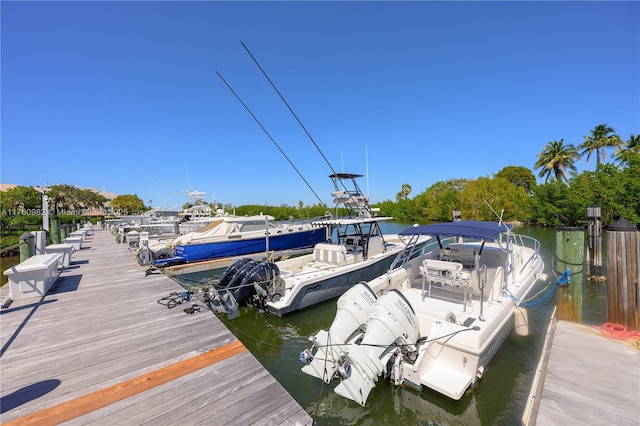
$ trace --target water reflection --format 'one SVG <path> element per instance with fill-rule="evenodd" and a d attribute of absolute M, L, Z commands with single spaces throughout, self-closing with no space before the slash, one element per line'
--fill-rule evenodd
<path fill-rule="evenodd" d="M 409 388 L 392 386 L 387 383 L 380 383 L 372 392 L 369 398 L 375 398 L 376 403 L 363 407 L 353 401 L 342 397 L 334 393 L 330 389 L 326 389 L 317 405 L 306 410 L 323 425 L 335 425 L 403 424 L 446 425 L 472 426 L 481 424 L 475 395 L 471 394 L 456 402 L 450 400 L 432 391 L 417 392 Z"/>

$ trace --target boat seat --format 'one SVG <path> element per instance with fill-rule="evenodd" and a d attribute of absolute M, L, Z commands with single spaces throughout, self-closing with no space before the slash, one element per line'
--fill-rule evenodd
<path fill-rule="evenodd" d="M 462 264 L 465 269 L 474 269 L 476 262 L 476 256 L 478 248 L 474 246 L 456 245 L 451 245 L 440 251 L 440 260 L 445 261 L 456 262 Z"/>
<path fill-rule="evenodd" d="M 322 263 L 334 265 L 343 265 L 355 262 L 355 256 L 352 254 L 347 254 L 346 248 L 342 245 L 323 243 L 319 243 L 314 247 L 313 256 L 314 261 L 318 263 Z"/>

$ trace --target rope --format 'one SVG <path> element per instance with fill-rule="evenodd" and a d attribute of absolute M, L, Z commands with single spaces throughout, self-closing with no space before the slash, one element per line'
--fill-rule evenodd
<path fill-rule="evenodd" d="M 578 274 L 583 272 L 583 268 L 579 270 L 577 270 L 578 265 L 583 267 L 583 266 L 585 262 L 575 263 L 570 262 L 560 259 L 557 255 L 557 253 L 554 253 L 551 263 L 552 263 L 552 270 L 555 274 L 560 271 L 556 271 L 556 266 L 557 262 L 559 262 L 569 266 L 573 266 L 574 267 L 573 271 L 574 274 Z"/>
<path fill-rule="evenodd" d="M 572 271 L 567 268 L 557 279 L 555 283 L 549 284 L 529 299 L 524 300 L 520 300 L 515 297 L 506 286 L 502 288 L 510 297 L 516 306 L 519 305 L 527 307 L 528 306 L 536 306 L 545 303 L 556 292 L 559 287 L 568 286 L 571 282 Z M 546 291 L 542 298 L 536 301 L 531 301 L 542 293 Z"/>
<path fill-rule="evenodd" d="M 628 330 L 625 326 L 621 324 L 610 323 L 606 323 L 601 326 L 595 328 L 599 329 L 605 337 L 616 340 L 628 341 L 640 349 L 640 332 L 636 330 Z"/>
<path fill-rule="evenodd" d="M 171 292 L 169 296 L 163 297 L 156 302 L 165 306 L 170 309 L 186 301 L 190 301 L 193 294 L 193 292 L 183 292 L 179 293 L 175 292 Z"/>
<path fill-rule="evenodd" d="M 324 393 L 324 386 L 325 382 L 324 377 L 321 381 L 320 393 L 316 405 L 313 418 L 317 418 L 318 413 L 320 406 L 321 401 Z M 326 356 L 324 360 L 323 373 L 323 377 L 325 374 L 328 360 Z M 330 329 L 327 335 L 327 341 L 330 341 Z"/>
<path fill-rule="evenodd" d="M 200 312 L 203 307 L 199 305 L 195 304 L 193 304 L 193 305 L 184 309 L 184 312 L 188 314 L 192 314 L 196 312 Z"/>

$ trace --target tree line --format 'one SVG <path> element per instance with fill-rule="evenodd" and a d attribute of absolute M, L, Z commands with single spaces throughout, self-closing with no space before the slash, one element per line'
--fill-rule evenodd
<path fill-rule="evenodd" d="M 544 183 L 538 184 L 532 170 L 521 166 L 507 166 L 490 177 L 480 177 L 476 179 L 452 179 L 435 183 L 412 199 L 407 196 L 411 193 L 411 186 L 405 183 L 396 196 L 395 202 L 388 200 L 378 205 L 385 214 L 391 215 L 399 221 L 412 222 L 451 220 L 454 208 L 460 210 L 463 218 L 479 220 L 496 220 L 496 210 L 505 220 L 540 226 L 580 226 L 586 223 L 586 207 L 597 204 L 601 209 L 603 225 L 607 225 L 622 217 L 636 224 L 640 224 L 640 137 L 633 134 L 624 142 L 608 124 L 598 124 L 580 145 L 565 143 L 564 139 L 548 142 L 538 155 L 534 166 Z M 593 154 L 596 160 L 595 170 L 578 173 L 575 164 L 577 160 L 586 156 L 587 164 Z M 607 149 L 614 150 L 611 162 L 607 162 Z"/>
<path fill-rule="evenodd" d="M 403 184 L 395 199 L 372 204 L 384 215 L 406 223 L 423 223 L 452 220 L 453 210 L 460 210 L 463 219 L 484 220 L 496 220 L 500 215 L 507 221 L 539 226 L 580 226 L 586 224 L 586 208 L 592 204 L 601 207 L 602 223 L 606 226 L 621 217 L 640 225 L 640 136 L 631 135 L 625 142 L 608 124 L 600 124 L 593 128 L 578 147 L 563 140 L 549 141 L 537 156 L 534 168 L 543 182 L 538 184 L 533 170 L 523 166 L 506 166 L 493 175 L 469 179 L 453 178 L 435 183 L 410 199 L 412 188 L 408 183 Z M 30 227 L 41 226 L 42 193 L 30 187 L 19 186 L 0 193 L 0 228 L 3 247 L 16 243 L 19 234 Z M 104 207 L 107 200 L 94 191 L 67 185 L 54 185 L 47 189 L 52 212 L 60 212 L 63 224 L 82 217 L 73 213 L 84 209 Z M 332 206 L 308 205 L 299 202 L 297 206 L 242 205 L 234 208 L 230 205 L 222 205 L 227 212 L 242 215 L 266 214 L 282 220 L 318 218 L 336 212 Z M 135 194 L 125 194 L 110 200 L 112 211 L 124 214 L 138 214 L 151 209 Z M 586 156 L 587 164 L 593 155 L 596 161 L 595 169 L 576 173 L 575 161 Z M 614 150 L 611 161 L 607 162 L 607 149 Z M 337 213 L 342 214 L 346 211 L 342 209 Z"/>

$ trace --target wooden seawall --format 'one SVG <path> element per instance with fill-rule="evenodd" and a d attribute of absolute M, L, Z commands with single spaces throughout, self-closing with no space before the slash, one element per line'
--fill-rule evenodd
<path fill-rule="evenodd" d="M 15 302 L 0 311 L 0 421 L 3 425 L 50 424 L 150 424 L 311 425 L 313 420 L 282 387 L 207 308 L 187 315 L 184 309 L 200 301 L 185 302 L 171 309 L 156 302 L 172 293 L 184 290 L 163 274 L 145 275 L 143 270 L 132 266 L 133 253 L 126 246 L 115 244 L 112 236 L 102 231 L 94 231 L 82 249 L 73 254 L 71 266 L 62 273 L 53 287 L 45 297 Z"/>

